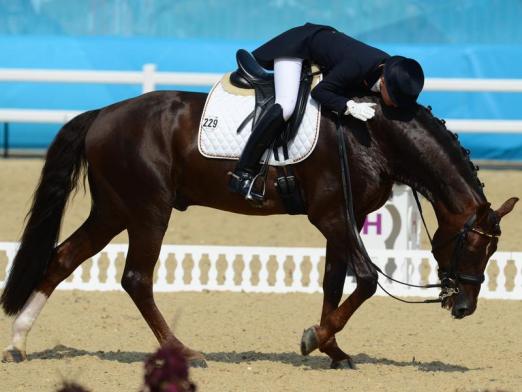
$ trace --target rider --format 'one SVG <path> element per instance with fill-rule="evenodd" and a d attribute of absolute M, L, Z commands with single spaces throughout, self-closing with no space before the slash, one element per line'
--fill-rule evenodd
<path fill-rule="evenodd" d="M 417 61 L 400 56 L 390 56 L 383 51 L 365 44 L 338 31 L 332 27 L 308 23 L 289 30 L 272 39 L 252 52 L 257 61 L 265 68 L 274 70 L 275 94 L 275 103 L 269 107 L 253 129 L 229 182 L 230 190 L 239 193 L 249 199 L 253 180 L 259 166 L 260 159 L 264 152 L 279 133 L 294 111 L 298 94 L 302 63 L 305 59 L 321 67 L 324 78 L 311 92 L 312 97 L 321 104 L 322 108 L 346 115 L 350 115 L 362 121 L 366 121 L 374 116 L 374 103 L 356 102 L 350 98 L 355 90 L 366 89 L 380 94 L 384 103 L 389 106 L 405 108 L 414 105 L 424 85 L 424 75 L 421 67 Z"/>

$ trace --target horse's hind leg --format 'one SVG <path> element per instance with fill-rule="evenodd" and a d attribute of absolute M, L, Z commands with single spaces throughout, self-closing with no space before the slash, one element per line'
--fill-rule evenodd
<path fill-rule="evenodd" d="M 161 345 L 172 345 L 179 348 L 194 365 L 205 366 L 203 355 L 190 349 L 182 344 L 173 334 L 157 306 L 153 296 L 153 275 L 154 267 L 160 253 L 162 240 L 168 223 L 168 215 L 162 223 L 152 224 L 142 220 L 128 229 L 129 235 L 129 248 L 125 267 L 122 278 L 122 286 L 130 296 Z"/>
<path fill-rule="evenodd" d="M 26 341 L 28 333 L 49 297 L 59 283 L 65 279 L 84 261 L 97 253 L 117 234 L 124 229 L 123 225 L 114 220 L 101 219 L 93 212 L 85 222 L 66 240 L 56 248 L 56 252 L 49 265 L 43 279 L 29 298 L 21 311 L 14 320 L 12 328 L 12 343 L 5 349 L 3 357 L 4 361 L 20 361 L 26 359 Z"/>

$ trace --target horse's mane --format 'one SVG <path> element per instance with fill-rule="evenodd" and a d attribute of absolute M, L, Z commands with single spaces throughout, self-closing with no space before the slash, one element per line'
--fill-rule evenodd
<path fill-rule="evenodd" d="M 405 110 L 387 107 L 383 104 L 379 94 L 371 94 L 358 92 L 355 96 L 366 102 L 373 102 L 381 106 L 383 115 L 386 119 L 402 121 L 406 123 L 413 120 L 417 120 L 420 124 L 424 125 L 423 128 L 441 147 L 444 153 L 451 158 L 459 172 L 466 182 L 477 194 L 485 199 L 483 191 L 484 184 L 479 180 L 478 175 L 479 167 L 472 162 L 470 158 L 470 151 L 462 146 L 456 133 L 452 132 L 447 128 L 443 119 L 438 118 L 434 115 L 430 106 L 425 106 L 418 104 L 412 109 Z M 410 178 L 403 178 L 399 175 L 395 175 L 396 180 L 411 186 L 433 202 L 434 198 L 432 192 L 420 183 Z"/>
<path fill-rule="evenodd" d="M 485 199 L 483 191 L 484 185 L 478 177 L 479 166 L 474 164 L 470 158 L 470 150 L 463 147 L 460 142 L 458 135 L 447 128 L 445 120 L 438 118 L 433 114 L 431 106 L 424 106 L 419 104 L 416 111 L 415 118 L 431 125 L 426 128 L 431 134 L 435 136 L 445 150 L 452 158 L 457 159 L 463 163 L 459 169 L 461 174 L 472 189 Z"/>

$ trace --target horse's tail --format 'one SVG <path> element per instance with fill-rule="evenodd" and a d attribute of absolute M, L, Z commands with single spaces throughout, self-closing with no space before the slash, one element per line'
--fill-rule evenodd
<path fill-rule="evenodd" d="M 8 279 L 0 300 L 6 315 L 14 315 L 20 311 L 33 291 L 40 282 L 54 253 L 59 234 L 63 213 L 70 194 L 76 186 L 82 169 L 86 165 L 85 148 L 85 138 L 88 130 L 98 114 L 99 110 L 82 113 L 63 126 L 48 149 L 45 162 L 37 189 L 34 194 L 31 208 L 27 215 L 27 223 L 22 236 L 21 243 L 10 270 Z"/>

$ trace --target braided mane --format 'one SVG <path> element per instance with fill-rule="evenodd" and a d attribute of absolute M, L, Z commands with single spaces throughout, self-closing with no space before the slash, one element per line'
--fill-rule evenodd
<path fill-rule="evenodd" d="M 478 194 L 486 198 L 483 191 L 484 185 L 478 177 L 479 166 L 473 163 L 470 158 L 470 150 L 463 147 L 460 142 L 458 135 L 447 128 L 445 120 L 437 117 L 433 114 L 431 106 L 426 106 L 419 105 L 427 115 L 429 119 L 433 120 L 437 125 L 436 129 L 446 133 L 450 136 L 450 146 L 455 149 L 469 170 L 467 170 L 462 174 L 467 174 L 466 178 L 468 182 Z"/>
<path fill-rule="evenodd" d="M 412 120 L 416 119 L 423 124 L 422 128 L 435 139 L 441 148 L 441 152 L 453 161 L 455 169 L 474 192 L 481 198 L 486 199 L 483 189 L 484 185 L 478 178 L 478 173 L 479 167 L 472 162 L 470 158 L 470 151 L 462 146 L 458 138 L 457 134 L 451 131 L 447 128 L 443 119 L 438 118 L 433 114 L 431 106 L 425 106 L 418 104 L 414 110 L 404 110 L 388 107 L 383 104 L 379 94 L 360 91 L 353 95 L 357 101 L 366 102 L 370 101 L 379 105 L 382 109 L 385 118 L 393 120 L 398 120 L 406 124 Z M 432 189 L 429 189 L 426 184 L 403 173 L 393 172 L 392 176 L 395 181 L 408 185 L 420 193 L 433 203 L 435 199 Z"/>
<path fill-rule="evenodd" d="M 486 199 L 483 189 L 484 185 L 478 178 L 478 173 L 479 167 L 472 162 L 470 158 L 470 151 L 462 146 L 458 138 L 457 134 L 451 131 L 447 128 L 444 120 L 436 117 L 432 112 L 431 106 L 424 106 L 419 104 L 414 111 L 390 109 L 382 105 L 383 111 L 389 111 L 384 115 L 387 117 L 396 118 L 406 123 L 415 118 L 422 124 L 422 128 L 432 137 L 441 148 L 441 152 L 453 162 L 455 169 L 474 192 L 481 198 Z M 421 193 L 430 201 L 434 202 L 435 197 L 432 189 L 428 189 L 427 184 L 423 183 L 417 179 L 397 173 L 393 174 L 394 179 L 412 187 Z M 378 101 L 378 97 L 372 97 L 374 101 Z"/>

